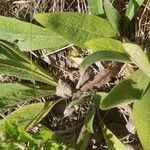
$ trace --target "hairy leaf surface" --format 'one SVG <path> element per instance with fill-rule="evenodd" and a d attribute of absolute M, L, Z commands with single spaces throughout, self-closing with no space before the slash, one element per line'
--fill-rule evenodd
<path fill-rule="evenodd" d="M 84 60 L 82 63 L 82 65 L 86 65 L 91 64 L 97 61 L 109 60 L 113 60 L 122 62 L 126 61 L 130 61 L 130 58 L 129 57 L 125 52 L 123 48 L 122 43 L 118 40 L 117 40 L 110 38 L 96 38 L 98 39 L 94 39 L 89 41 L 84 44 L 86 47 L 91 49 L 95 52 L 94 53 L 90 55 L 86 58 Z"/>
<path fill-rule="evenodd" d="M 119 22 L 121 17 L 118 11 L 113 7 L 112 3 L 108 0 L 104 0 L 104 7 L 105 13 L 109 21 L 110 22 L 117 33 L 120 34 L 120 23 Z"/>
<path fill-rule="evenodd" d="M 61 12 L 56 13 L 50 13 L 36 14 L 34 17 L 40 24 L 47 28 L 49 28 L 61 35 L 71 42 L 79 46 L 83 46 L 83 45 L 85 42 L 95 38 L 102 37 L 115 37 L 117 36 L 116 33 L 109 22 L 106 20 L 102 18 L 95 16 L 82 13 L 63 12 Z"/>
<path fill-rule="evenodd" d="M 31 99 L 43 96 L 49 95 L 55 92 L 55 87 L 49 86 L 40 86 L 28 84 L 12 83 L 0 83 L 0 111 L 1 111 L 9 107 L 9 106 L 16 105 L 16 104 L 24 101 L 31 100 Z"/>
<path fill-rule="evenodd" d="M 16 43 L 16 44 L 21 50 L 26 51 L 34 50 L 44 48 L 54 48 L 68 44 L 69 42 L 63 38 L 59 35 L 48 29 L 45 29 L 42 27 L 16 19 L 2 16 L 0 16 L 0 39 L 5 40 L 12 43 Z"/>
<path fill-rule="evenodd" d="M 133 102 L 139 100 L 147 87 L 149 83 L 149 79 L 142 71 L 138 70 L 132 74 L 127 78 L 125 79 L 113 88 L 107 96 L 101 101 L 100 108 L 104 110 L 108 109 L 121 105 Z"/>
<path fill-rule="evenodd" d="M 138 135 L 143 146 L 143 149 L 148 150 L 150 147 L 150 137 L 149 139 L 150 133 L 150 107 L 149 109 L 150 103 L 150 85 L 149 85 L 145 93 L 141 99 L 140 101 L 134 103 L 133 110 L 133 120 L 135 124 L 135 126 L 137 130 Z"/>
<path fill-rule="evenodd" d="M 93 15 L 98 15 L 96 16 L 104 14 L 103 5 L 103 0 L 87 0 L 88 2 L 89 7 L 91 12 Z"/>
<path fill-rule="evenodd" d="M 150 76 L 150 62 L 148 58 L 144 52 L 141 47 L 135 44 L 128 43 L 124 43 L 123 46 L 125 51 L 130 55 L 131 59 L 149 78 Z"/>
<path fill-rule="evenodd" d="M 21 79 L 23 79 L 35 81 L 39 81 L 47 83 L 47 84 L 56 85 L 56 83 L 51 76 L 46 75 L 37 69 L 39 68 L 28 64 L 22 64 L 22 63 L 11 60 L 8 60 L 0 59 L 0 73 L 2 73 L 8 75 L 17 77 Z"/>
<path fill-rule="evenodd" d="M 38 103 L 34 104 L 30 104 L 16 110 L 7 116 L 3 119 L 0 120 L 0 131 L 4 131 L 5 127 L 5 121 L 16 122 L 22 127 L 23 127 L 23 128 L 27 126 L 30 121 L 31 123 L 31 120 L 35 118 L 41 111 L 43 111 L 46 106 L 46 104 L 44 103 Z"/>

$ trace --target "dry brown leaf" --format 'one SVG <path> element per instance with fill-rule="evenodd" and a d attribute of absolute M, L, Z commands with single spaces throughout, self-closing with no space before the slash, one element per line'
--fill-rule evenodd
<path fill-rule="evenodd" d="M 106 83 L 110 81 L 111 77 L 111 71 L 108 69 L 103 69 L 99 72 L 98 73 L 94 78 L 93 81 L 90 81 L 85 84 L 81 89 L 83 92 L 92 91 L 95 87 L 98 88 L 99 88 Z"/>
<path fill-rule="evenodd" d="M 126 65 L 123 65 L 120 72 L 119 71 L 119 76 L 122 76 L 127 77 L 134 72 L 134 70 L 133 66 L 129 64 L 124 64 Z"/>
<path fill-rule="evenodd" d="M 66 82 L 62 81 L 64 80 L 59 79 L 58 82 L 58 84 L 56 88 L 56 95 L 61 97 L 64 98 L 72 97 L 73 93 L 72 95 L 72 89 L 70 85 Z"/>
<path fill-rule="evenodd" d="M 108 68 L 107 69 L 103 69 L 99 71 L 92 81 L 87 82 L 81 89 L 81 91 L 85 92 L 90 91 L 91 91 L 95 88 L 99 88 L 111 80 L 111 77 L 115 77 L 118 73 L 120 69 L 120 65 L 121 67 L 120 63 L 119 65 L 115 62 L 111 62 L 108 66 Z"/>
<path fill-rule="evenodd" d="M 76 86 L 76 89 L 79 89 L 84 83 L 85 85 L 85 81 L 86 82 L 91 78 L 92 72 L 92 68 L 87 66 L 82 66 L 84 67 L 80 67 L 79 73 L 80 71 L 80 77 Z"/>

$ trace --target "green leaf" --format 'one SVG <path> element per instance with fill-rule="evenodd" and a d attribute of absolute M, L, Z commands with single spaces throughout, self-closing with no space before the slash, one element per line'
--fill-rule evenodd
<path fill-rule="evenodd" d="M 109 21 L 117 33 L 120 35 L 120 23 L 119 22 L 121 17 L 118 11 L 113 7 L 112 3 L 108 0 L 104 0 L 104 7 L 105 13 Z"/>
<path fill-rule="evenodd" d="M 95 115 L 95 108 L 93 105 L 92 108 L 88 110 L 88 112 L 85 118 L 84 125 L 83 125 L 76 143 L 77 144 L 76 149 L 79 149 L 86 150 L 87 147 L 89 143 L 91 133 L 94 133 L 93 128 L 93 123 Z"/>
<path fill-rule="evenodd" d="M 87 147 L 89 143 L 91 133 L 88 131 L 87 130 L 85 126 L 83 126 L 80 132 L 79 136 L 77 140 L 76 147 L 76 149 L 86 150 Z"/>
<path fill-rule="evenodd" d="M 149 109 L 150 103 L 150 85 L 149 85 L 145 93 L 141 99 L 140 101 L 134 103 L 133 110 L 133 120 L 135 124 L 139 138 L 140 138 L 140 142 L 142 143 L 143 147 L 143 149 L 148 150 L 150 147 L 150 137 L 149 139 L 150 131 L 150 107 Z"/>
<path fill-rule="evenodd" d="M 125 17 L 129 18 L 128 19 L 128 20 L 132 20 L 133 16 L 134 16 L 138 9 L 142 4 L 144 1 L 145 0 L 130 0 L 127 6 L 127 11 L 126 9 Z"/>
<path fill-rule="evenodd" d="M 0 42 L 0 48 L 2 48 L 0 54 L 0 73 L 4 73 L 4 74 L 17 77 L 23 79 L 30 80 L 34 80 L 44 82 L 52 85 L 56 85 L 56 82 L 53 76 L 49 74 L 42 68 L 33 62 L 28 58 L 18 49 L 14 47 L 13 46 L 13 45 L 7 42 L 1 41 Z"/>
<path fill-rule="evenodd" d="M 135 44 L 128 43 L 124 43 L 123 46 L 125 51 L 130 55 L 131 59 L 149 78 L 150 76 L 150 63 L 148 58 L 144 52 L 143 51 L 141 47 Z"/>
<path fill-rule="evenodd" d="M 124 150 L 127 148 L 120 142 L 122 141 L 118 141 L 120 140 L 108 129 L 104 123 L 102 124 L 104 125 L 101 124 L 103 135 L 106 143 L 109 150 Z"/>
<path fill-rule="evenodd" d="M 27 63 L 29 61 L 24 56 L 21 51 L 16 48 L 15 47 L 14 45 L 5 41 L 1 40 L 0 41 L 0 59 L 7 59 L 19 61 Z"/>
<path fill-rule="evenodd" d="M 93 15 L 98 15 L 96 16 L 104 14 L 103 5 L 103 0 L 87 0 L 88 4 L 89 7 L 91 12 Z"/>
<path fill-rule="evenodd" d="M 87 103 L 87 98 L 78 98 L 80 99 L 73 100 L 73 101 L 69 103 L 68 107 L 71 107 L 77 105 L 78 106 L 83 105 Z"/>
<path fill-rule="evenodd" d="M 129 57 L 125 54 L 118 52 L 117 52 L 110 50 L 111 51 L 106 50 L 105 51 L 101 51 L 95 52 L 86 57 L 81 64 L 82 65 L 89 65 L 94 63 L 98 61 L 105 61 L 109 60 L 112 61 L 125 62 L 129 62 Z"/>
<path fill-rule="evenodd" d="M 9 106 L 16 105 L 16 104 L 26 100 L 26 101 L 35 98 L 43 96 L 49 95 L 55 92 L 55 87 L 49 86 L 31 85 L 27 84 L 11 83 L 0 83 L 0 112 L 5 109 L 9 107 Z"/>
<path fill-rule="evenodd" d="M 107 96 L 109 94 L 102 92 L 98 92 L 94 95 L 93 99 L 94 97 L 95 102 L 97 118 L 99 120 L 99 124 L 101 127 L 104 138 L 107 145 L 108 150 L 125 150 L 125 147 L 124 146 L 119 140 L 107 127 L 104 123 L 101 117 L 100 112 L 101 114 L 99 107 L 98 107 L 101 100 Z"/>
<path fill-rule="evenodd" d="M 100 37 L 102 38 L 96 38 L 88 41 L 83 44 L 86 46 L 86 47 L 91 49 L 95 51 L 108 50 L 108 51 L 111 50 L 119 52 L 123 52 L 124 54 L 124 50 L 121 42 L 118 40 L 110 38 Z"/>
<path fill-rule="evenodd" d="M 0 73 L 2 73 L 8 75 L 17 77 L 21 79 L 32 80 L 32 81 L 36 80 L 34 81 L 39 81 L 47 83 L 47 84 L 56 85 L 56 82 L 52 79 L 53 78 L 47 75 L 44 75 L 44 73 L 41 73 L 38 69 L 38 68 L 33 66 L 32 64 L 30 65 L 24 63 L 23 65 L 22 63 L 11 60 L 6 60 L 0 59 Z"/>
<path fill-rule="evenodd" d="M 86 65 L 91 64 L 97 61 L 109 60 L 122 61 L 120 62 L 128 61 L 126 62 L 130 61 L 130 60 L 129 56 L 125 53 L 121 42 L 118 40 L 113 39 L 109 38 L 96 38 L 98 39 L 94 39 L 89 41 L 84 44 L 86 47 L 91 49 L 95 51 L 96 51 L 96 52 L 90 55 L 86 58 L 84 60 L 82 63 L 82 65 Z"/>
<path fill-rule="evenodd" d="M 0 131 L 4 131 L 5 127 L 5 122 L 8 121 L 13 122 L 17 122 L 21 127 L 25 128 L 31 121 L 32 120 L 42 111 L 44 110 L 47 104 L 45 103 L 37 103 L 33 104 L 30 104 L 20 108 L 16 110 L 7 116 L 5 118 L 0 120 Z"/>
<path fill-rule="evenodd" d="M 5 134 L 7 141 L 8 139 L 10 140 L 12 139 L 17 141 L 19 143 L 20 141 L 27 142 L 34 142 L 34 138 L 22 128 L 15 122 L 6 121 L 5 124 Z"/>
<path fill-rule="evenodd" d="M 90 15 L 83 13 L 63 12 L 61 12 L 56 13 L 50 13 L 36 14 L 34 17 L 40 24 L 47 28 L 49 28 L 64 37 L 71 42 L 79 46 L 83 46 L 83 45 L 85 42 L 95 38 L 102 37 L 115 37 L 117 36 L 110 23 L 106 20 L 102 18 L 96 16 Z"/>
<path fill-rule="evenodd" d="M 0 39 L 5 40 L 9 42 L 13 43 L 17 40 L 16 44 L 21 50 L 26 51 L 39 49 L 44 48 L 54 48 L 58 47 L 63 46 L 69 43 L 68 41 L 63 38 L 59 35 L 50 30 L 44 28 L 33 24 L 22 21 L 12 18 L 1 16 L 0 17 Z"/>
<path fill-rule="evenodd" d="M 94 133 L 93 128 L 93 123 L 95 115 L 95 108 L 93 105 L 93 107 L 89 109 L 86 117 L 85 122 L 84 124 L 88 132 L 89 131 L 90 133 Z"/>
<path fill-rule="evenodd" d="M 100 108 L 104 110 L 106 110 L 117 106 L 120 105 L 133 102 L 139 100 L 147 87 L 149 83 L 149 79 L 142 71 L 138 70 L 132 74 L 127 78 L 125 79 L 113 88 L 107 96 L 101 101 Z"/>
<path fill-rule="evenodd" d="M 30 123 L 29 121 L 29 124 L 24 128 L 27 130 L 33 126 L 34 125 L 41 121 L 51 110 L 54 106 L 55 105 L 59 102 L 61 101 L 59 100 L 60 101 L 48 102 L 47 102 L 45 107 L 43 111 L 41 111 L 33 120 L 32 119 Z"/>

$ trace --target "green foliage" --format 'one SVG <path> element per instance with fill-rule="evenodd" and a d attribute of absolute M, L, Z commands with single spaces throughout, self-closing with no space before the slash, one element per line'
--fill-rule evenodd
<path fill-rule="evenodd" d="M 83 125 L 79 135 L 76 143 L 77 143 L 76 149 L 79 149 L 86 150 L 87 146 L 88 146 L 91 134 L 92 132 L 93 134 L 93 122 L 95 114 L 95 107 L 92 107 L 92 108 L 88 110 L 88 112 L 84 121 L 84 125 Z"/>
<path fill-rule="evenodd" d="M 119 22 L 121 18 L 121 17 L 118 11 L 113 7 L 111 2 L 108 0 L 104 0 L 104 7 L 105 13 L 107 17 L 107 18 L 112 25 L 115 30 L 118 34 L 119 36 L 120 34 L 120 22 Z"/>
<path fill-rule="evenodd" d="M 124 43 L 123 46 L 125 51 L 130 55 L 131 59 L 149 78 L 150 76 L 150 68 L 149 70 L 150 66 L 150 62 L 148 58 L 144 52 L 143 51 L 141 47 L 135 44 L 128 43 Z"/>
<path fill-rule="evenodd" d="M 55 92 L 55 88 L 51 86 L 33 85 L 29 84 L 13 83 L 0 83 L 0 112 L 1 112 L 5 109 L 11 106 L 27 100 L 30 100 L 38 97 L 45 96 L 51 94 Z"/>
<path fill-rule="evenodd" d="M 25 149 L 39 149 L 43 148 L 48 150 L 48 148 L 51 149 L 58 149 L 65 150 L 68 148 L 62 143 L 58 143 L 57 139 L 58 139 L 56 134 L 53 132 L 44 127 L 40 128 L 40 129 L 37 133 L 33 134 L 27 132 L 15 122 L 7 122 L 5 127 L 5 131 L 3 137 L 4 139 L 0 141 L 0 148 L 3 149 L 13 150 L 17 149 L 19 150 L 21 147 Z"/>
<path fill-rule="evenodd" d="M 93 39 L 84 43 L 84 44 L 86 47 L 91 49 L 95 51 L 100 51 L 105 50 L 110 51 L 110 50 L 118 52 L 120 52 L 124 53 L 124 50 L 121 42 L 118 40 L 112 38 L 108 38 L 103 37 L 99 38 Z"/>
<path fill-rule="evenodd" d="M 62 36 L 71 42 L 79 46 L 83 46 L 84 43 L 94 38 L 103 37 L 116 37 L 116 33 L 113 29 L 110 23 L 106 20 L 102 18 L 95 16 L 82 13 L 62 12 L 60 13 L 50 13 L 36 14 L 34 17 L 40 24 L 47 28 L 49 28 Z"/>
<path fill-rule="evenodd" d="M 84 124 L 88 132 L 89 131 L 90 133 L 94 133 L 93 128 L 93 124 L 95 113 L 95 108 L 93 105 L 93 107 L 89 109 L 86 117 L 85 122 Z"/>
<path fill-rule="evenodd" d="M 28 58 L 20 51 L 16 48 L 11 45 L 10 43 L 2 42 L 1 41 L 0 45 L 2 45 L 2 50 L 1 52 L 3 57 L 4 58 L 0 59 L 0 73 L 5 73 L 3 74 L 14 76 L 23 79 L 35 81 L 39 81 L 47 83 L 47 84 L 56 85 L 56 82 L 54 78 L 38 65 L 33 62 Z"/>
<path fill-rule="evenodd" d="M 55 101 L 57 102 L 49 102 L 45 103 L 45 106 L 43 110 L 31 120 L 25 128 L 26 130 L 29 129 L 36 124 L 42 120 L 52 109 L 55 105 L 56 104 L 60 101 Z"/>
<path fill-rule="evenodd" d="M 68 44 L 69 42 L 57 34 L 52 31 L 48 29 L 45 29 L 39 26 L 29 23 L 12 18 L 1 16 L 0 17 L 0 39 L 5 40 L 9 42 L 14 43 L 16 40 L 17 42 L 16 44 L 21 50 L 26 51 L 34 50 L 44 48 L 54 48 Z"/>
<path fill-rule="evenodd" d="M 47 105 L 48 104 L 42 103 L 37 103 L 33 104 L 30 104 L 20 108 L 11 113 L 7 116 L 4 119 L 0 120 L 0 127 L 1 125 L 0 131 L 3 131 L 5 128 L 5 122 L 8 121 L 13 122 L 17 122 L 19 125 L 20 126 L 24 128 L 38 115 L 39 115 L 39 113 L 43 111 Z"/>
<path fill-rule="evenodd" d="M 125 18 L 126 16 L 128 20 L 132 20 L 133 16 L 134 16 L 138 9 L 142 4 L 144 1 L 145 0 L 130 0 L 127 6 L 127 11 L 126 9 Z"/>
<path fill-rule="evenodd" d="M 93 15 L 97 15 L 98 16 L 104 14 L 103 5 L 103 0 L 87 0 L 90 10 L 92 14 Z"/>
<path fill-rule="evenodd" d="M 125 150 L 126 148 L 116 136 L 107 128 L 105 124 L 101 125 L 102 127 L 103 135 L 105 139 L 107 146 L 109 150 Z"/>
<path fill-rule="evenodd" d="M 96 38 L 98 39 L 94 39 L 89 41 L 84 44 L 86 47 L 91 49 L 96 52 L 93 53 L 87 57 L 83 60 L 82 65 L 88 65 L 94 63 L 98 61 L 110 60 L 122 62 L 129 62 L 130 60 L 129 56 L 126 54 L 123 48 L 122 43 L 118 40 L 117 40 L 110 38 Z"/>
<path fill-rule="evenodd" d="M 138 70 L 130 75 L 129 77 L 125 79 L 113 88 L 107 96 L 101 101 L 100 108 L 103 109 L 103 110 L 112 108 L 117 106 L 120 105 L 132 103 L 134 101 L 135 101 L 139 100 L 147 87 L 149 83 L 149 79 L 150 80 L 142 71 Z"/>
<path fill-rule="evenodd" d="M 121 62 L 129 62 L 129 57 L 124 53 L 122 53 L 110 50 L 111 51 L 105 50 L 103 51 L 99 51 L 95 52 L 88 56 L 84 59 L 81 65 L 89 65 L 94 63 L 98 61 L 108 61 L 106 60 Z"/>
<path fill-rule="evenodd" d="M 138 101 L 134 103 L 133 110 L 133 118 L 137 131 L 139 137 L 144 149 L 147 150 L 149 149 L 150 137 L 149 139 L 150 131 L 150 108 L 149 110 L 150 102 L 150 84 L 147 89 L 141 99 L 141 100 Z"/>

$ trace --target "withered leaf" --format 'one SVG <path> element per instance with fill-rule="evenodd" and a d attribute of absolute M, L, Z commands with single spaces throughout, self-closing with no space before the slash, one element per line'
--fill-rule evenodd
<path fill-rule="evenodd" d="M 62 81 L 64 80 L 59 79 L 58 82 L 58 84 L 56 88 L 56 95 L 64 98 L 71 97 L 72 97 L 73 93 L 72 95 L 72 89 L 70 85 L 66 82 Z"/>
<path fill-rule="evenodd" d="M 94 90 L 94 88 L 99 88 L 111 80 L 111 77 L 115 77 L 118 73 L 119 72 L 122 65 L 123 64 L 119 64 L 115 62 L 112 62 L 108 64 L 108 68 L 107 69 L 103 69 L 99 71 L 92 81 L 88 81 L 81 89 L 81 91 L 85 92 Z"/>
<path fill-rule="evenodd" d="M 111 70 L 109 69 L 103 69 L 99 71 L 92 81 L 88 81 L 81 89 L 83 92 L 92 91 L 95 87 L 98 88 L 99 88 L 103 85 L 110 81 L 111 77 Z"/>
<path fill-rule="evenodd" d="M 82 66 L 83 67 L 80 67 L 79 71 L 80 73 L 80 77 L 78 82 L 76 86 L 76 89 L 79 89 L 84 83 L 85 85 L 85 81 L 86 82 L 91 78 L 92 74 L 92 68 L 88 66 Z"/>

